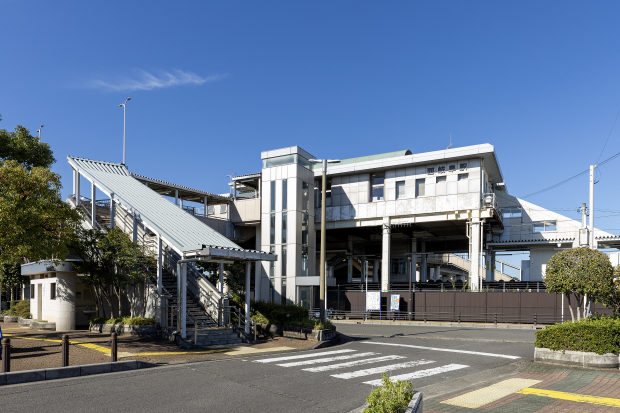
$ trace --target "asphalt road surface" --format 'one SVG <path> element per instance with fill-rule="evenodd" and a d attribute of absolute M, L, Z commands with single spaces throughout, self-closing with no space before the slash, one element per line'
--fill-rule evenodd
<path fill-rule="evenodd" d="M 49 412 L 198 412 L 348 412 L 362 405 L 367 395 L 381 378 L 382 372 L 387 371 L 393 378 L 408 380 L 428 398 L 491 381 L 514 372 L 533 360 L 533 330 L 517 330 L 338 324 L 338 330 L 344 335 L 342 344 L 324 349 L 281 352 L 160 367 L 136 371 L 0 387 L 0 412 L 44 411 Z"/>

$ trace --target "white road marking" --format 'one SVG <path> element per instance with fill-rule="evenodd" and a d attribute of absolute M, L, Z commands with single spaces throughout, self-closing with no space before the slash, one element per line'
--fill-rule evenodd
<path fill-rule="evenodd" d="M 315 372 L 319 372 L 351 367 L 367 364 L 375 363 L 379 362 L 392 360 L 406 358 L 403 356 L 393 355 L 379 357 L 361 360 L 357 360 L 349 362 L 342 363 L 330 365 L 303 369 L 302 370 L 306 371 Z"/>
<path fill-rule="evenodd" d="M 344 350 L 340 350 L 330 351 L 318 353 L 309 353 L 300 355 L 280 357 L 257 360 L 253 362 L 264 363 L 276 362 L 280 361 L 308 358 L 335 354 L 353 352 L 357 350 L 346 349 Z"/>
<path fill-rule="evenodd" d="M 434 363 L 436 361 L 426 360 L 415 360 L 417 361 L 412 361 L 384 366 L 373 368 L 355 371 L 353 372 L 331 375 L 332 377 L 344 379 L 348 379 L 370 375 L 375 374 L 380 374 L 388 371 L 406 368 L 413 367 L 426 364 Z"/>
<path fill-rule="evenodd" d="M 324 363 L 334 361 L 343 360 L 362 357 L 369 356 L 377 355 L 380 353 L 369 352 L 364 353 L 358 353 L 346 355 L 330 357 L 307 360 L 291 362 L 290 363 L 278 364 L 276 365 L 283 367 L 291 367 L 305 365 Z"/>
<path fill-rule="evenodd" d="M 421 346 L 404 344 L 390 343 L 369 341 L 365 341 L 361 343 L 368 344 L 372 344 L 390 346 L 403 347 L 421 349 L 426 350 L 446 352 L 452 352 L 462 354 L 480 355 L 483 356 L 504 358 L 513 359 L 519 359 L 519 356 L 515 356 L 500 354 L 480 352 L 464 350 L 459 349 L 437 348 Z"/>
<path fill-rule="evenodd" d="M 390 377 L 390 381 L 394 382 L 398 380 L 410 380 L 420 378 L 427 377 L 438 374 L 470 367 L 467 365 L 453 364 L 449 364 L 449 365 L 418 371 Z M 375 380 L 364 382 L 366 384 L 370 384 L 374 386 L 380 386 L 382 383 L 382 379 L 377 379 L 379 380 Z"/>

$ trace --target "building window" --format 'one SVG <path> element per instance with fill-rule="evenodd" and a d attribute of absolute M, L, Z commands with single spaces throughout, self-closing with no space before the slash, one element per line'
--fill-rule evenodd
<path fill-rule="evenodd" d="M 454 164 L 450 165 L 449 165 L 448 169 L 451 173 L 452 172 L 456 170 L 456 165 Z"/>
<path fill-rule="evenodd" d="M 287 180 L 285 179 L 283 180 L 282 181 L 282 210 L 287 210 Z"/>
<path fill-rule="evenodd" d="M 380 201 L 384 200 L 384 174 L 383 173 L 379 174 L 372 174 L 372 201 Z"/>
<path fill-rule="evenodd" d="M 272 279 L 275 277 L 275 261 L 270 261 L 269 264 L 269 278 Z M 270 253 L 273 254 L 275 253 L 275 248 L 273 247 L 270 248 Z"/>
<path fill-rule="evenodd" d="M 436 183 L 446 182 L 446 176 L 440 176 L 436 178 Z"/>
<path fill-rule="evenodd" d="M 508 207 L 503 209 L 502 213 L 504 218 L 518 218 L 522 217 L 522 211 L 521 207 Z"/>
<path fill-rule="evenodd" d="M 274 283 L 274 279 L 270 279 L 269 282 L 269 294 L 270 300 L 271 302 L 275 302 L 275 292 Z"/>
<path fill-rule="evenodd" d="M 427 168 L 427 174 L 432 175 L 434 174 L 434 167 L 431 167 Z"/>
<path fill-rule="evenodd" d="M 425 179 L 416 179 L 415 184 L 416 197 L 426 196 L 425 195 Z"/>
<path fill-rule="evenodd" d="M 306 246 L 308 245 L 309 225 L 309 215 L 307 214 L 303 214 L 302 219 L 302 231 L 301 244 Z"/>
<path fill-rule="evenodd" d="M 460 170 L 463 171 L 467 169 L 467 165 L 469 164 L 466 163 L 460 163 Z"/>
<path fill-rule="evenodd" d="M 270 211 L 275 211 L 276 197 L 276 181 L 271 181 L 270 186 L 271 193 L 270 196 Z"/>
<path fill-rule="evenodd" d="M 271 245 L 275 244 L 275 228 L 276 218 L 275 213 L 271 213 L 270 216 L 270 243 Z"/>
<path fill-rule="evenodd" d="M 301 276 L 308 276 L 308 257 L 307 246 L 305 249 L 302 245 L 301 264 Z"/>
<path fill-rule="evenodd" d="M 299 291 L 299 305 L 309 310 L 311 309 L 311 295 L 312 287 L 307 286 L 301 287 L 302 286 L 298 287 Z"/>
<path fill-rule="evenodd" d="M 458 181 L 464 180 L 468 179 L 468 173 L 464 173 L 466 174 L 459 174 L 458 177 Z"/>
<path fill-rule="evenodd" d="M 556 221 L 543 221 L 539 222 L 534 222 L 533 225 L 533 232 L 536 233 L 552 231 L 556 231 Z"/>
<path fill-rule="evenodd" d="M 287 283 L 285 278 L 282 279 L 281 296 L 281 302 L 283 305 L 287 303 L 286 296 L 286 285 Z"/>
<path fill-rule="evenodd" d="M 50 298 L 51 300 L 55 300 L 56 298 L 56 283 L 51 283 L 50 290 Z"/>
<path fill-rule="evenodd" d="M 306 213 L 309 211 L 309 184 L 306 182 L 302 182 L 302 211 Z"/>
<path fill-rule="evenodd" d="M 438 173 L 442 174 L 445 173 L 445 166 L 439 166 L 438 169 Z"/>
<path fill-rule="evenodd" d="M 214 213 L 215 207 L 212 205 L 207 207 L 207 211 L 208 215 L 213 215 Z"/>
<path fill-rule="evenodd" d="M 284 212 L 282 214 L 282 244 L 285 244 L 287 241 L 287 214 L 288 213 Z"/>
<path fill-rule="evenodd" d="M 35 284 L 31 284 L 30 287 L 30 298 L 33 299 L 35 298 Z"/>
<path fill-rule="evenodd" d="M 287 268 L 287 248 L 286 246 L 282 246 L 282 262 L 281 275 L 282 277 L 286 277 L 287 275 L 286 266 Z"/>
<path fill-rule="evenodd" d="M 222 214 L 227 212 L 227 206 L 226 204 L 222 204 L 220 207 L 220 213 Z"/>
<path fill-rule="evenodd" d="M 406 195 L 405 188 L 405 182 L 403 181 L 399 182 L 396 182 L 396 191 L 395 198 L 398 199 L 405 198 L 405 193 Z"/>

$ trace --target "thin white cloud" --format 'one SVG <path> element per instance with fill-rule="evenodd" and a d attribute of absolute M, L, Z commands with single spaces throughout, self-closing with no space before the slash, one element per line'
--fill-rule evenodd
<path fill-rule="evenodd" d="M 206 77 L 202 77 L 194 73 L 180 70 L 166 71 L 160 71 L 156 73 L 149 72 L 141 69 L 136 69 L 134 77 L 122 77 L 112 80 L 107 80 L 97 79 L 91 80 L 88 84 L 89 87 L 113 91 L 125 91 L 150 90 L 185 85 L 201 85 L 208 82 L 219 81 L 227 75 L 213 75 Z"/>

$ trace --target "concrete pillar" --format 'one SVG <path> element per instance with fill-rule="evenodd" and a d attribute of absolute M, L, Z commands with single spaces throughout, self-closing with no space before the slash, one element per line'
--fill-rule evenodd
<path fill-rule="evenodd" d="M 373 270 L 372 281 L 373 283 L 377 283 L 378 281 L 378 276 L 379 264 L 380 260 L 376 259 L 374 260 L 373 261 Z"/>
<path fill-rule="evenodd" d="M 80 200 L 80 173 L 77 171 L 75 171 L 74 181 L 75 187 L 75 193 L 76 201 L 76 205 L 80 205 L 81 201 Z"/>
<path fill-rule="evenodd" d="M 204 199 L 204 208 L 203 217 L 207 217 L 208 203 L 207 196 L 205 196 Z"/>
<path fill-rule="evenodd" d="M 473 218 L 470 224 L 470 248 L 471 252 L 470 257 L 470 267 L 469 282 L 472 290 L 477 292 L 480 288 L 480 269 L 479 265 L 480 261 L 480 232 L 481 226 L 479 218 Z"/>
<path fill-rule="evenodd" d="M 110 199 L 110 227 L 112 230 L 115 226 L 115 203 L 113 197 L 113 193 Z"/>
<path fill-rule="evenodd" d="M 248 335 L 250 334 L 250 295 L 251 273 L 251 263 L 249 260 L 246 264 L 245 291 L 245 334 Z"/>
<path fill-rule="evenodd" d="M 389 291 L 390 273 L 390 265 L 391 243 L 391 234 L 390 217 L 384 217 L 383 219 L 382 230 L 383 234 L 382 239 L 382 266 L 381 287 L 381 291 L 385 292 Z"/>
<path fill-rule="evenodd" d="M 91 224 L 93 228 L 95 228 L 96 222 L 96 187 L 94 183 L 92 183 L 91 188 Z"/>
<path fill-rule="evenodd" d="M 180 292 L 181 296 L 180 305 L 181 334 L 181 338 L 187 338 L 186 323 L 187 325 L 187 263 L 181 263 L 181 281 Z"/>
<path fill-rule="evenodd" d="M 224 265 L 225 264 L 221 263 L 219 265 L 219 290 L 222 295 L 224 292 Z"/>
<path fill-rule="evenodd" d="M 181 198 L 179 198 L 179 206 L 182 210 L 183 208 L 183 199 Z"/>
<path fill-rule="evenodd" d="M 66 273 L 56 272 L 56 286 L 57 290 L 56 299 L 57 312 L 56 313 L 56 331 L 67 331 L 76 329 L 76 296 L 76 285 L 77 275 L 72 273 Z M 46 292 L 48 298 L 50 293 Z"/>
<path fill-rule="evenodd" d="M 254 298 L 256 301 L 262 299 L 261 292 L 261 282 L 262 266 L 260 261 L 255 261 L 255 268 L 254 291 L 255 291 Z M 260 252 L 261 248 L 261 224 L 256 227 L 256 240 L 255 249 Z"/>
<path fill-rule="evenodd" d="M 495 265 L 496 267 L 495 251 L 490 250 L 487 255 L 489 268 L 487 271 L 487 282 L 491 282 L 495 281 Z M 501 272 L 503 273 L 503 267 Z"/>
<path fill-rule="evenodd" d="M 158 251 L 157 256 L 157 290 L 158 294 L 162 295 L 163 283 L 163 245 L 161 235 L 158 235 L 157 240 L 157 247 Z M 156 313 L 157 320 L 161 325 L 163 320 L 167 318 L 165 315 L 165 309 L 161 307 L 162 303 L 160 298 L 158 303 L 160 307 L 160 311 Z"/>
<path fill-rule="evenodd" d="M 429 270 L 429 280 L 431 281 L 435 281 L 435 268 L 433 267 L 432 266 Z"/>
<path fill-rule="evenodd" d="M 421 254 L 421 260 L 420 273 L 421 271 L 420 280 L 422 282 L 427 282 L 428 280 L 427 259 L 427 254 L 425 254 L 426 247 L 425 242 L 421 242 L 421 252 L 424 254 Z"/>

